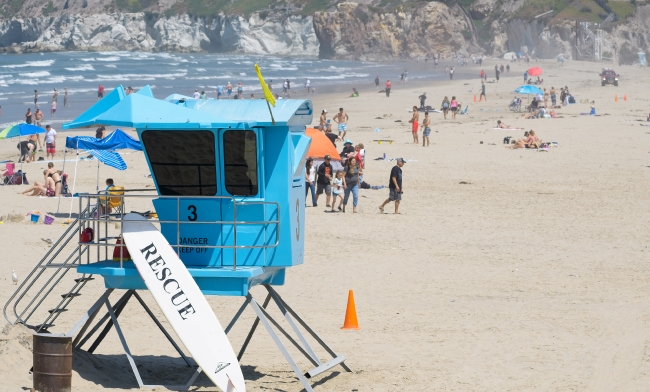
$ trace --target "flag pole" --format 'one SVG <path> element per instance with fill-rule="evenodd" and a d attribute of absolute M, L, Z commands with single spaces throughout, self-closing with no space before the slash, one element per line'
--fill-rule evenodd
<path fill-rule="evenodd" d="M 275 121 L 273 116 L 270 104 L 267 99 L 266 104 L 267 102 L 267 106 L 269 110 L 270 116 L 271 114 L 272 125 L 275 125 Z"/>

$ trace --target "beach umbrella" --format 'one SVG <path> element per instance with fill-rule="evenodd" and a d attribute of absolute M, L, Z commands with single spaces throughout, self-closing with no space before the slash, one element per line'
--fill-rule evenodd
<path fill-rule="evenodd" d="M 533 76 L 540 76 L 543 72 L 541 68 L 539 67 L 533 67 L 527 70 L 528 75 Z"/>
<path fill-rule="evenodd" d="M 6 139 L 15 137 L 26 136 L 36 134 L 45 133 L 45 130 L 37 126 L 29 124 L 24 123 L 20 123 L 9 126 L 0 132 L 0 139 Z"/>
<path fill-rule="evenodd" d="M 30 124 L 24 123 L 20 123 L 18 124 L 14 124 L 6 128 L 0 132 L 0 139 L 6 139 L 10 138 L 19 137 L 19 141 L 21 136 L 29 136 L 29 135 L 45 133 L 44 129 Z M 21 165 L 21 173 L 22 171 L 22 160 L 20 161 Z"/>
<path fill-rule="evenodd" d="M 523 85 L 516 89 L 515 92 L 520 94 L 531 95 L 543 94 L 543 91 L 539 88 L 535 86 L 531 85 Z"/>
<path fill-rule="evenodd" d="M 343 168 L 340 156 L 335 147 L 330 140 L 324 133 L 313 128 L 307 128 L 306 133 L 312 140 L 307 156 L 314 160 L 314 167 L 317 167 L 324 162 L 325 155 L 330 155 L 331 159 L 331 163 L 334 170 L 342 170 Z"/>

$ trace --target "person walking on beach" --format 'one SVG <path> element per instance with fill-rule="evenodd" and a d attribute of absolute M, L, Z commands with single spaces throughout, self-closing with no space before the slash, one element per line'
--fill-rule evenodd
<path fill-rule="evenodd" d="M 402 167 L 404 166 L 405 162 L 403 158 L 396 158 L 396 166 L 393 167 L 390 174 L 389 183 L 389 197 L 382 204 L 379 208 L 382 214 L 384 213 L 384 208 L 388 203 L 393 202 L 395 203 L 395 214 L 399 214 L 399 207 L 402 197 L 403 192 L 402 183 Z"/>
<path fill-rule="evenodd" d="M 243 99 L 243 87 L 241 82 L 238 83 L 237 91 L 238 99 Z"/>
<path fill-rule="evenodd" d="M 64 107 L 68 107 L 70 106 L 68 102 L 68 91 L 67 87 L 64 87 Z"/>
<path fill-rule="evenodd" d="M 503 71 L 498 70 L 500 69 L 495 69 L 495 75 L 497 83 L 499 82 L 500 74 Z"/>
<path fill-rule="evenodd" d="M 485 83 L 482 83 L 481 88 L 480 98 L 479 102 L 481 102 L 484 97 L 487 103 L 487 99 L 485 91 Z"/>
<path fill-rule="evenodd" d="M 416 144 L 419 144 L 418 136 L 419 116 L 418 108 L 415 106 L 413 106 L 413 115 L 411 119 L 409 121 L 412 125 L 412 133 L 414 142 L 412 143 Z"/>
<path fill-rule="evenodd" d="M 338 124 L 337 128 L 338 128 L 339 139 L 343 140 L 345 137 L 347 133 L 347 123 L 349 119 L 348 115 L 345 112 L 343 108 L 340 108 L 338 113 L 334 116 L 333 120 Z M 343 134 L 341 137 L 341 132 L 343 132 Z"/>
<path fill-rule="evenodd" d="M 447 96 L 445 96 L 442 102 L 441 106 L 441 110 L 443 113 L 444 119 L 447 119 L 447 114 L 450 108 L 450 102 Z"/>
<path fill-rule="evenodd" d="M 53 94 L 52 99 L 53 101 L 58 103 L 58 92 L 55 88 Z"/>
<path fill-rule="evenodd" d="M 424 119 L 421 126 L 423 129 L 423 147 L 428 146 L 429 146 L 429 136 L 431 132 L 430 123 L 430 119 L 428 111 L 425 111 L 424 118 Z"/>
<path fill-rule="evenodd" d="M 38 107 L 38 91 L 36 90 L 34 90 L 34 101 L 35 109 L 39 108 Z"/>
<path fill-rule="evenodd" d="M 57 103 L 56 101 L 52 101 L 51 106 L 51 116 L 54 117 L 57 109 Z"/>
<path fill-rule="evenodd" d="M 380 83 L 380 79 L 378 75 L 377 75 L 375 79 L 376 88 L 377 87 L 378 87 Z"/>
<path fill-rule="evenodd" d="M 316 169 L 313 165 L 313 158 L 308 158 L 306 161 L 305 179 L 306 195 L 306 199 L 311 189 L 312 199 L 312 206 L 315 207 L 317 206 L 316 191 Z"/>
<path fill-rule="evenodd" d="M 42 127 L 42 121 L 44 117 L 44 115 L 40 108 L 35 110 L 37 111 L 34 113 L 34 117 L 35 125 L 39 127 Z"/>
<path fill-rule="evenodd" d="M 229 81 L 226 86 L 226 91 L 228 96 L 228 100 L 229 98 L 230 100 L 233 89 L 233 87 L 232 85 Z"/>
<path fill-rule="evenodd" d="M 555 91 L 554 87 L 551 87 L 550 93 L 551 103 L 553 107 L 555 107 L 557 102 L 556 89 Z"/>
<path fill-rule="evenodd" d="M 451 81 L 453 79 L 454 71 L 454 67 L 451 67 L 449 71 L 449 76 Z"/>
<path fill-rule="evenodd" d="M 351 192 L 352 193 L 353 199 L 353 213 L 357 213 L 356 209 L 358 202 L 358 191 L 360 180 L 359 180 L 362 170 L 359 162 L 353 157 L 348 159 L 346 164 L 345 171 L 344 192 L 343 207 L 342 211 L 345 213 L 348 200 Z"/>
<path fill-rule="evenodd" d="M 486 72 L 485 74 L 484 70 L 481 70 L 480 74 L 480 78 L 482 82 L 485 80 L 486 80 Z"/>
<path fill-rule="evenodd" d="M 385 84 L 385 89 L 386 97 L 389 97 L 392 85 L 390 80 L 387 80 Z"/>
<path fill-rule="evenodd" d="M 310 89 L 310 81 L 309 79 L 305 79 L 305 86 L 304 84 L 306 91 L 307 95 L 309 95 Z"/>
<path fill-rule="evenodd" d="M 104 89 L 103 85 L 100 84 L 98 88 L 98 100 L 103 98 L 104 96 Z"/>
<path fill-rule="evenodd" d="M 32 113 L 30 108 L 28 108 L 26 113 L 24 117 L 24 122 L 28 124 L 32 124 L 33 120 L 33 113 Z"/>
<path fill-rule="evenodd" d="M 327 110 L 325 109 L 323 109 L 320 116 L 319 121 L 318 129 L 322 132 L 325 132 L 327 129 Z"/>
<path fill-rule="evenodd" d="M 524 73 L 524 84 L 527 84 L 528 78 L 528 73 L 526 70 Z"/>
<path fill-rule="evenodd" d="M 331 156 L 327 154 L 324 158 L 324 162 L 318 167 L 317 174 L 318 174 L 317 183 L 316 200 L 318 203 L 318 199 L 324 191 L 326 195 L 326 207 L 331 207 L 330 203 L 331 197 L 331 184 L 333 172 L 333 168 L 331 164 Z"/>
<path fill-rule="evenodd" d="M 458 103 L 455 96 L 452 96 L 452 99 L 450 105 L 450 109 L 452 112 L 452 119 L 456 119 L 456 116 L 458 108 Z"/>
<path fill-rule="evenodd" d="M 56 152 L 56 138 L 57 132 L 48 124 L 46 127 L 45 139 L 46 147 L 46 153 L 47 159 L 53 159 Z"/>

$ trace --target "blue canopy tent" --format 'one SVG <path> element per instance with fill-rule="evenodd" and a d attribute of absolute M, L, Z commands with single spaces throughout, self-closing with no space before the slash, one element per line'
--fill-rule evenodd
<path fill-rule="evenodd" d="M 116 150 L 123 149 L 130 149 L 136 151 L 142 151 L 143 149 L 140 142 L 118 128 L 106 137 L 102 139 L 98 139 L 90 136 L 83 136 L 67 137 L 65 147 L 77 150 L 86 150 L 96 158 L 98 162 L 96 185 L 96 190 L 98 190 L 99 169 L 99 161 L 118 170 L 127 170 L 127 165 Z M 75 161 L 75 173 L 73 183 L 72 192 L 74 193 L 76 183 L 77 161 Z M 64 154 L 64 169 L 66 159 Z"/>

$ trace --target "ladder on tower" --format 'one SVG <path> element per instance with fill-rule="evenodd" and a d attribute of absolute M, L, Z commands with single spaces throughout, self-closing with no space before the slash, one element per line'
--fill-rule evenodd
<path fill-rule="evenodd" d="M 94 280 L 93 275 L 84 274 L 73 280 L 72 287 L 64 293 L 53 308 L 48 310 L 45 319 L 37 324 L 29 324 L 30 320 L 48 297 L 61 282 L 68 272 L 80 265 L 83 256 L 89 254 L 88 246 L 79 246 L 78 241 L 81 230 L 80 219 L 76 218 L 69 226 L 60 238 L 53 244 L 49 250 L 25 278 L 5 304 L 3 310 L 4 317 L 10 324 L 14 325 L 19 323 L 33 329 L 37 332 L 49 332 L 48 328 L 54 327 L 54 322 L 62 312 L 66 312 L 69 305 L 73 299 L 81 295 L 81 291 L 88 282 Z M 96 212 L 96 206 L 88 206 L 81 212 L 80 217 L 87 216 Z M 23 301 L 30 301 L 24 306 Z"/>

